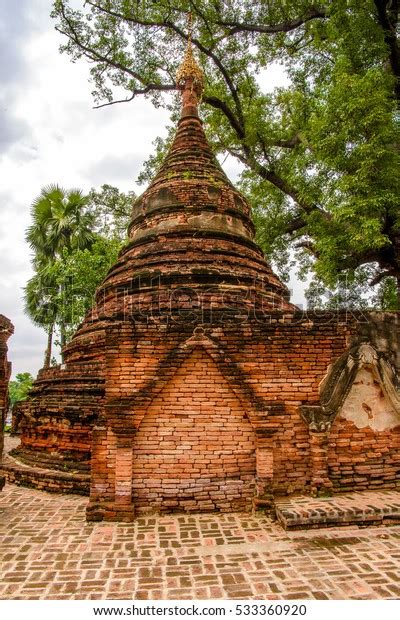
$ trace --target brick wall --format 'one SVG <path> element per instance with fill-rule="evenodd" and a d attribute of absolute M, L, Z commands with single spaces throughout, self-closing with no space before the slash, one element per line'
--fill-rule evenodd
<path fill-rule="evenodd" d="M 336 490 L 392 487 L 399 475 L 399 425 L 387 430 L 361 429 L 339 415 L 330 430 L 315 433 L 301 415 L 302 406 L 320 404 L 319 384 L 329 368 L 352 344 L 366 338 L 368 322 L 345 317 L 288 315 L 278 312 L 262 319 L 236 322 L 226 320 L 226 315 L 213 314 L 209 324 L 190 321 L 156 322 L 111 321 L 102 336 L 103 358 L 88 364 L 70 363 L 65 370 L 59 369 L 42 374 L 30 406 L 31 419 L 26 420 L 23 435 L 22 457 L 38 464 L 83 472 L 89 463 L 92 431 L 95 425 L 96 448 L 92 460 L 92 503 L 101 519 L 103 507 L 109 518 L 132 518 L 133 510 L 230 510 L 248 507 L 252 495 L 308 493 L 330 482 Z M 379 335 L 375 343 L 379 349 L 388 340 Z M 389 343 L 385 355 L 396 349 L 394 343 Z"/>
<path fill-rule="evenodd" d="M 214 362 L 204 350 L 197 349 L 186 360 L 147 410 L 134 440 L 133 459 L 133 500 L 136 508 L 152 507 L 163 510 L 232 510 L 249 508 L 254 492 L 255 466 L 255 449 L 254 432 L 245 411 Z"/>
<path fill-rule="evenodd" d="M 96 430 L 96 447 L 92 463 L 92 506 L 97 518 L 103 518 L 97 508 L 103 504 L 106 518 L 130 519 L 133 515 L 130 505 L 138 512 L 149 510 L 231 510 L 248 508 L 252 497 L 257 493 L 262 496 L 268 491 L 280 494 L 310 491 L 312 474 L 309 428 L 301 417 L 299 408 L 304 403 L 319 402 L 318 386 L 330 363 L 344 351 L 355 330 L 353 325 L 324 317 L 312 322 L 299 316 L 297 321 L 289 320 L 279 313 L 268 321 L 229 324 L 221 317 L 211 325 L 198 328 L 190 324 L 170 325 L 121 322 L 109 326 L 106 339 L 105 384 L 105 413 L 102 430 Z"/>
<path fill-rule="evenodd" d="M 329 438 L 329 447 L 328 458 L 329 476 L 336 491 L 345 491 L 400 487 L 400 419 L 397 427 L 387 430 L 377 432 L 370 428 L 357 428 L 355 424 L 339 416 L 334 422 Z"/>
<path fill-rule="evenodd" d="M 40 371 L 28 400 L 21 404 L 20 411 L 21 417 L 19 427 L 21 434 L 21 445 L 13 451 L 13 455 L 26 464 L 63 470 L 88 471 L 90 467 L 92 428 L 102 408 L 104 393 L 104 379 L 99 376 L 100 368 L 98 363 L 82 364 L 71 363 L 67 369 L 53 368 Z"/>
<path fill-rule="evenodd" d="M 8 385 L 11 374 L 11 364 L 7 358 L 7 350 L 8 352 L 7 342 L 9 338 L 13 333 L 14 329 L 10 321 L 2 315 L 0 315 L 0 459 L 3 451 L 3 444 L 4 440 L 3 435 L 3 431 L 8 405 Z"/>

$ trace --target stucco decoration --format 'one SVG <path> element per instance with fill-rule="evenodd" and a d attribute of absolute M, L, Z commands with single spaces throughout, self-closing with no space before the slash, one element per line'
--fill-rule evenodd
<path fill-rule="evenodd" d="M 376 431 L 388 430 L 395 427 L 400 424 L 400 416 L 390 404 L 384 394 L 379 381 L 377 381 L 371 368 L 365 367 L 358 372 L 352 387 L 340 411 L 340 416 L 354 423 L 357 428 L 362 428 L 369 427 Z"/>
<path fill-rule="evenodd" d="M 369 427 L 376 431 L 388 430 L 400 424 L 400 394 L 397 375 L 394 368 L 382 353 L 378 353 L 369 343 L 362 343 L 346 352 L 334 363 L 328 367 L 327 373 L 319 385 L 320 399 L 320 405 L 302 405 L 301 410 L 301 415 L 312 431 L 320 432 L 329 430 L 335 418 L 338 414 L 351 421 L 359 428 Z"/>

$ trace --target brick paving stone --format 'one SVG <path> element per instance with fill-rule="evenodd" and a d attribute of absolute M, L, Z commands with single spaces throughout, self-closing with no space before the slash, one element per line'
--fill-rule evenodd
<path fill-rule="evenodd" d="M 86 498 L 72 495 L 56 495 L 6 484 L 0 496 L 0 568 L 1 574 L 0 599 L 133 599 L 140 600 L 169 599 L 319 599 L 398 599 L 400 595 L 400 526 L 360 528 L 356 526 L 332 527 L 324 529 L 283 531 L 279 524 L 260 514 L 209 514 L 142 517 L 132 524 L 116 523 L 87 524 L 85 520 Z M 369 494 L 369 503 L 374 506 L 381 501 L 382 493 Z"/>
<path fill-rule="evenodd" d="M 384 490 L 380 491 L 365 491 L 336 495 L 324 498 L 315 498 L 306 496 L 282 498 L 275 501 L 277 519 L 285 529 L 317 528 L 330 526 L 374 523 L 379 524 L 386 522 L 400 523 L 400 492 L 395 490 Z"/>

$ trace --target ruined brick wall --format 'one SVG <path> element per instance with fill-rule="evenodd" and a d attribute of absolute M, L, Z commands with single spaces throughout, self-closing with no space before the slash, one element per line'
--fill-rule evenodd
<path fill-rule="evenodd" d="M 332 427 L 329 438 L 329 448 L 328 457 L 329 475 L 335 490 L 347 491 L 355 488 L 362 489 L 370 489 L 400 487 L 400 413 L 390 398 L 390 386 L 380 379 L 386 375 L 384 369 L 380 372 L 371 365 L 358 370 L 351 388 Z"/>
<path fill-rule="evenodd" d="M 395 428 L 377 431 L 367 427 L 359 428 L 353 423 L 340 416 L 335 421 L 329 437 L 329 446 L 328 459 L 329 477 L 332 482 L 334 491 L 346 491 L 400 487 L 400 422 Z"/>
<path fill-rule="evenodd" d="M 28 465 L 64 470 L 89 471 L 92 439 L 92 428 L 103 408 L 104 392 L 104 357 L 105 353 L 104 340 L 105 336 L 104 321 L 98 320 L 94 309 L 88 315 L 89 320 L 64 349 L 65 365 L 40 370 L 30 393 L 29 399 L 22 403 L 19 412 L 19 430 L 21 434 L 21 444 L 12 454 Z"/>
<path fill-rule="evenodd" d="M 41 467 L 31 467 L 19 465 L 18 461 L 12 460 L 8 458 L 7 461 L 2 463 L 2 470 L 8 482 L 52 493 L 70 493 L 89 496 L 90 484 L 90 474 L 77 472 L 72 473 L 55 470 L 45 469 Z"/>
<path fill-rule="evenodd" d="M 10 321 L 2 315 L 0 315 L 0 426 L 0 458 L 2 454 L 4 440 L 3 431 L 8 405 L 8 385 L 11 374 L 11 364 L 7 358 L 7 350 L 8 352 L 7 342 L 9 338 L 13 333 L 14 329 Z"/>
<path fill-rule="evenodd" d="M 259 324 L 254 325 L 250 331 L 244 327 L 238 346 L 236 335 L 232 332 L 226 342 L 226 346 L 244 373 L 248 373 L 256 394 L 268 401 L 275 401 L 283 404 L 282 410 L 264 421 L 266 428 L 272 427 L 274 431 L 272 443 L 273 447 L 273 491 L 280 494 L 309 491 L 311 473 L 310 462 L 310 439 L 309 430 L 300 415 L 299 408 L 303 403 L 319 402 L 318 386 L 330 363 L 344 351 L 355 327 L 352 323 L 339 322 L 333 316 L 317 317 L 312 320 L 308 320 L 299 314 L 297 319 L 292 322 Z"/>
<path fill-rule="evenodd" d="M 23 435 L 22 457 L 26 462 L 62 470 L 87 471 L 91 457 L 94 504 L 107 503 L 110 518 L 116 518 L 115 504 L 120 502 L 120 514 L 128 515 L 126 497 L 137 510 L 229 510 L 247 507 L 255 492 L 262 496 L 266 489 L 275 494 L 308 493 L 317 487 L 332 484 L 334 490 L 343 490 L 393 486 L 399 474 L 399 427 L 397 414 L 390 417 L 390 429 L 379 426 L 358 428 L 351 420 L 352 394 L 330 429 L 316 434 L 300 412 L 304 405 L 320 405 L 320 384 L 330 366 L 355 343 L 367 338 L 368 317 L 343 317 L 331 315 L 308 316 L 277 313 L 236 322 L 214 312 L 209 324 L 188 320 L 140 322 L 122 321 L 110 322 L 103 340 L 104 360 L 86 364 L 70 363 L 67 368 L 42 372 Z M 387 353 L 396 347 L 379 335 L 375 344 Z M 379 413 L 381 406 L 373 395 L 371 406 Z"/>
<path fill-rule="evenodd" d="M 106 342 L 105 389 L 105 417 L 97 432 L 96 447 L 92 462 L 92 480 L 96 479 L 92 505 L 107 504 L 108 518 L 116 518 L 115 505 L 124 519 L 129 517 L 128 503 L 138 510 L 228 510 L 248 508 L 262 477 L 264 487 L 277 494 L 310 491 L 313 465 L 310 430 L 300 414 L 302 403 L 319 403 L 319 384 L 331 363 L 341 355 L 357 332 L 357 325 L 328 316 L 311 319 L 299 315 L 290 319 L 280 312 L 264 321 L 246 321 L 238 325 L 213 316 L 213 325 L 196 327 L 191 324 L 124 324 L 110 328 Z"/>
<path fill-rule="evenodd" d="M 373 438 L 353 428 L 345 444 L 336 441 L 339 416 L 330 432 L 315 435 L 301 415 L 301 406 L 320 404 L 320 384 L 330 366 L 353 344 L 364 338 L 368 317 L 343 317 L 331 315 L 293 316 L 277 313 L 266 320 L 248 320 L 238 325 L 213 316 L 213 324 L 201 326 L 202 335 L 196 340 L 196 328 L 191 324 L 127 324 L 110 332 L 107 347 L 109 352 L 106 367 L 106 413 L 113 429 L 103 443 L 103 456 L 107 453 L 108 471 L 103 461 L 108 498 L 112 503 L 115 479 L 110 478 L 118 460 L 121 469 L 117 474 L 125 491 L 132 480 L 132 502 L 140 510 L 152 507 L 159 510 L 177 509 L 196 510 L 214 506 L 218 509 L 232 509 L 236 506 L 246 506 L 260 476 L 256 460 L 266 465 L 269 489 L 276 494 L 311 492 L 320 467 L 328 469 L 336 489 L 342 461 L 358 469 L 363 445 L 368 446 L 370 480 L 379 478 L 381 486 L 388 486 L 398 474 L 398 424 L 390 433 L 380 429 Z M 232 428 L 236 425 L 236 456 L 229 454 L 229 463 L 224 461 L 225 431 Z M 118 439 L 129 427 L 132 433 L 131 446 L 119 461 L 116 456 Z M 251 439 L 253 454 L 246 463 L 235 460 Z M 230 472 L 234 475 L 237 496 L 231 502 L 227 494 Z M 351 482 L 353 489 L 364 488 L 364 480 L 354 475 Z M 209 429 L 216 441 L 210 441 Z M 212 482 L 213 471 L 218 480 Z M 189 418 L 193 424 L 184 426 Z M 132 448 L 133 460 L 128 456 Z"/>
<path fill-rule="evenodd" d="M 48 467 L 62 470 L 89 471 L 93 425 L 101 410 L 103 402 L 103 380 L 99 375 L 99 364 L 71 364 L 67 369 L 53 368 L 40 371 L 29 398 L 21 406 L 19 429 L 21 433 L 21 445 L 11 453 L 26 464 L 41 467 Z"/>

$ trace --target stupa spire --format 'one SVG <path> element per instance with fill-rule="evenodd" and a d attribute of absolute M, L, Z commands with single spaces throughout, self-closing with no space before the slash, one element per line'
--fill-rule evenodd
<path fill-rule="evenodd" d="M 189 116 L 198 116 L 198 104 L 202 93 L 204 89 L 204 74 L 197 62 L 193 54 L 192 35 L 193 24 L 192 23 L 192 14 L 188 13 L 188 40 L 184 58 L 176 74 L 176 81 L 177 87 L 182 91 L 182 117 Z"/>

